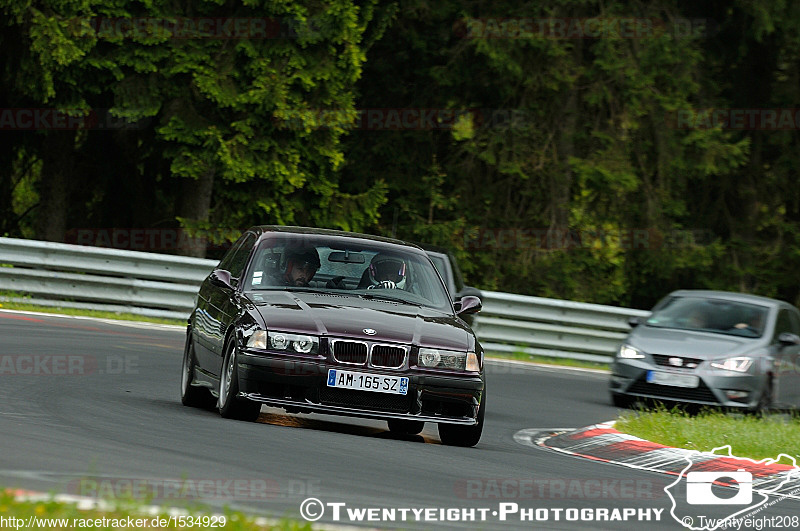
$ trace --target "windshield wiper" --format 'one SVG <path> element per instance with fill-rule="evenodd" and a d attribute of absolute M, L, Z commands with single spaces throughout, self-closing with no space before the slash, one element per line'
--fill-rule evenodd
<path fill-rule="evenodd" d="M 423 307 L 424 305 L 416 302 L 412 302 L 405 299 L 383 295 L 365 294 L 361 294 L 360 297 L 367 300 L 375 300 L 405 304 L 414 305 L 414 306 Z"/>
<path fill-rule="evenodd" d="M 265 286 L 267 287 L 254 288 L 253 291 L 281 291 L 296 292 L 311 293 L 329 295 L 333 292 L 316 288 L 300 286 Z"/>

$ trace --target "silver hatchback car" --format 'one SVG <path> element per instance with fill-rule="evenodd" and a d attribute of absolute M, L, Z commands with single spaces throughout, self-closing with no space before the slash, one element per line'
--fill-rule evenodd
<path fill-rule="evenodd" d="M 612 366 L 610 389 L 613 404 L 619 407 L 627 407 L 638 399 L 654 399 L 672 402 L 726 407 L 754 411 L 800 407 L 800 311 L 789 303 L 769 298 L 745 294 L 717 291 L 683 290 L 670 293 L 656 305 L 647 319 L 631 318 L 632 330 L 619 348 Z"/>

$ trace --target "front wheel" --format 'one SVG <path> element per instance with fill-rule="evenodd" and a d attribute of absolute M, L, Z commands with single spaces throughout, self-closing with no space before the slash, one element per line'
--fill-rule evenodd
<path fill-rule="evenodd" d="M 255 421 L 259 416 L 261 407 L 260 403 L 237 397 L 239 391 L 238 376 L 237 351 L 234 338 L 230 337 L 226 345 L 225 354 L 220 379 L 217 407 L 220 414 L 223 418 L 227 418 L 246 421 Z"/>
<path fill-rule="evenodd" d="M 486 405 L 486 396 L 484 391 L 479 409 L 477 420 L 477 424 L 470 426 L 464 426 L 441 423 L 437 425 L 441 442 L 446 445 L 454 446 L 469 447 L 475 446 L 479 441 L 481 437 L 483 428 Z"/>
<path fill-rule="evenodd" d="M 624 408 L 630 408 L 635 400 L 629 396 L 618 393 L 611 392 L 611 398 L 612 402 L 615 407 Z"/>
<path fill-rule="evenodd" d="M 187 334 L 182 364 L 181 387 L 181 401 L 183 405 L 191 407 L 204 408 L 209 408 L 214 406 L 214 399 L 207 389 L 191 385 L 194 377 L 196 362 L 193 343 L 191 339 L 191 330 Z"/>
<path fill-rule="evenodd" d="M 772 378 L 768 378 L 765 384 L 758 401 L 755 406 L 750 411 L 750 413 L 758 415 L 765 415 L 769 413 L 770 409 L 773 405 L 774 397 L 774 390 Z"/>

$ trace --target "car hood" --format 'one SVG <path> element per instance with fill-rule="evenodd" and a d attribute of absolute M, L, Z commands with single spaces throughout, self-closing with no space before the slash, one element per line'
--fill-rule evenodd
<path fill-rule="evenodd" d="M 642 325 L 633 330 L 626 341 L 630 345 L 647 353 L 706 359 L 712 359 L 743 354 L 762 344 L 762 338 L 745 338 L 715 333 L 651 327 Z"/>
<path fill-rule="evenodd" d="M 463 351 L 475 350 L 475 340 L 473 332 L 452 315 L 434 310 L 407 304 L 375 300 L 366 300 L 353 296 L 283 291 L 261 291 L 248 294 L 268 329 L 333 337 L 355 338 Z M 375 335 L 367 335 L 363 329 L 375 329 Z"/>

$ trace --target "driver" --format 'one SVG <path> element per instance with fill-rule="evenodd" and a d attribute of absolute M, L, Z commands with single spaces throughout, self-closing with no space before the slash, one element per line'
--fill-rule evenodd
<path fill-rule="evenodd" d="M 405 289 L 407 278 L 407 265 L 404 259 L 396 256 L 378 254 L 373 257 L 367 271 L 370 284 L 367 289 L 374 289 L 378 288 L 389 289 Z"/>
<path fill-rule="evenodd" d="M 287 249 L 286 254 L 286 264 L 282 279 L 285 285 L 290 286 L 294 286 L 307 287 L 320 267 L 320 260 L 316 248 L 312 247 L 303 248 Z"/>

